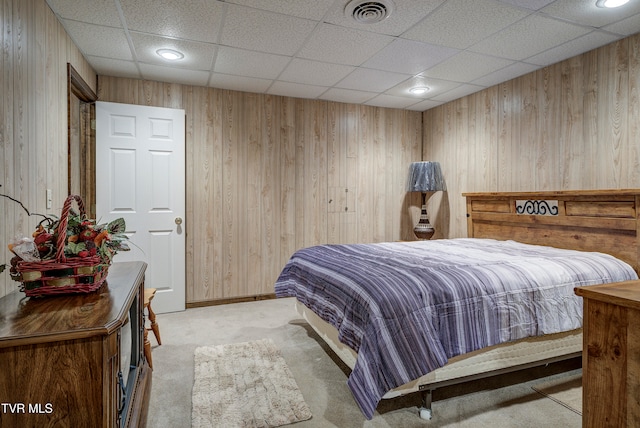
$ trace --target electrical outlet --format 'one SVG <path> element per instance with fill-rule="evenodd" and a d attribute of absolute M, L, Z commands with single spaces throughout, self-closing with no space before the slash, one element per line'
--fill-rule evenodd
<path fill-rule="evenodd" d="M 47 189 L 46 192 L 46 207 L 47 209 L 51 209 L 52 207 L 52 191 L 51 189 Z"/>

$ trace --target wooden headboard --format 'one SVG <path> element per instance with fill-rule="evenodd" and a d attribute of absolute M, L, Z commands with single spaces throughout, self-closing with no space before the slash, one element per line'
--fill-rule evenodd
<path fill-rule="evenodd" d="M 463 193 L 467 203 L 468 236 L 480 238 L 509 239 L 526 243 L 586 251 L 597 251 L 610 254 L 630 264 L 636 271 L 640 273 L 640 243 L 637 236 L 640 230 L 638 219 L 638 206 L 640 202 L 640 188 L 619 190 L 559 191 L 523 192 Z"/>

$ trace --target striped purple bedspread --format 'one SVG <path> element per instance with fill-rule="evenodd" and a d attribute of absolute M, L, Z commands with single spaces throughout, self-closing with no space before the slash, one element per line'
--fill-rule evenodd
<path fill-rule="evenodd" d="M 277 297 L 294 297 L 337 329 L 340 341 L 358 352 L 356 364 L 348 380 L 348 385 L 364 415 L 370 420 L 383 394 L 446 364 L 449 358 L 489 346 L 528 337 L 571 330 L 582 327 L 582 300 L 574 294 L 573 287 L 638 279 L 631 266 L 607 254 L 582 252 L 485 239 L 452 239 L 416 242 L 314 246 L 297 251 L 286 264 L 275 285 Z"/>

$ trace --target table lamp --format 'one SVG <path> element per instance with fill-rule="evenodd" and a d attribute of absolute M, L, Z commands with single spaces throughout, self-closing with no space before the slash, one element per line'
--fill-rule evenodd
<path fill-rule="evenodd" d="M 435 231 L 433 227 L 429 222 L 426 208 L 427 192 L 445 191 L 446 187 L 441 170 L 439 162 L 434 162 L 424 161 L 422 162 L 413 162 L 410 166 L 407 187 L 407 192 L 421 192 L 422 196 L 422 204 L 421 213 L 419 221 L 414 228 L 414 232 L 417 238 L 422 239 L 430 239 L 433 235 Z"/>

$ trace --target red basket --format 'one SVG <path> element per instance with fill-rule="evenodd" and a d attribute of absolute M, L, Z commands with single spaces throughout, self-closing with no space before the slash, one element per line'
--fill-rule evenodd
<path fill-rule="evenodd" d="M 81 215 L 85 215 L 85 208 L 81 196 L 71 195 L 65 200 L 58 226 L 58 232 L 55 259 L 45 260 L 35 262 L 19 261 L 16 266 L 17 274 L 13 279 L 22 282 L 21 289 L 27 296 L 34 297 L 75 293 L 87 293 L 97 290 L 104 282 L 107 276 L 109 265 L 104 263 L 100 256 L 76 257 L 67 258 L 64 252 L 67 230 L 69 210 L 73 201 L 77 202 Z"/>

